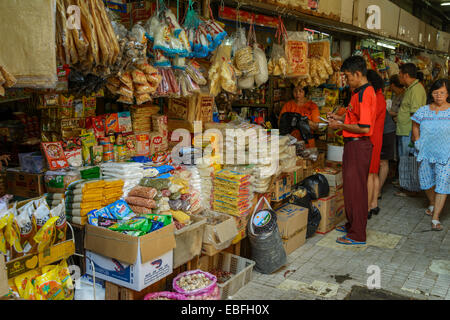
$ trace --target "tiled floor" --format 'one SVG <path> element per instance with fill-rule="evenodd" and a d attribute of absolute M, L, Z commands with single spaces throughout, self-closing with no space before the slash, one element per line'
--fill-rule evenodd
<path fill-rule="evenodd" d="M 367 269 L 371 264 L 380 267 L 381 289 L 405 296 L 418 299 L 427 299 L 450 300 L 450 205 L 448 200 L 440 219 L 445 229 L 440 232 L 430 232 L 431 218 L 424 214 L 427 203 L 425 196 L 417 198 L 394 197 L 395 188 L 391 185 L 386 185 L 383 197 L 379 204 L 381 212 L 368 221 L 367 229 L 399 237 L 392 237 L 396 244 L 393 248 L 369 245 L 362 251 L 345 250 L 344 248 L 323 246 L 321 240 L 334 234 L 321 235 L 317 234 L 311 238 L 301 247 L 289 255 L 285 267 L 273 274 L 267 275 L 253 271 L 253 279 L 234 295 L 231 299 L 254 300 L 260 299 L 279 300 L 344 299 L 355 285 L 366 286 L 369 275 Z M 330 284 L 329 288 L 333 288 L 332 284 L 339 286 L 336 294 L 330 297 L 320 295 L 320 289 L 315 289 L 314 280 Z M 346 276 L 347 280 L 340 279 L 337 283 L 335 276 Z"/>

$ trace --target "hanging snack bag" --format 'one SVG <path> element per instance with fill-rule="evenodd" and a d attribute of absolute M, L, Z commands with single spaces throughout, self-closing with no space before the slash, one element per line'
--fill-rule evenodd
<path fill-rule="evenodd" d="M 150 151 L 150 146 L 149 135 L 147 134 L 137 134 L 136 137 L 136 156 L 148 156 Z"/>
<path fill-rule="evenodd" d="M 24 255 L 30 252 L 35 245 L 33 238 L 36 232 L 36 226 L 32 219 L 33 219 L 33 203 L 29 202 L 24 208 L 15 218 L 18 227 L 19 227 L 21 247 L 23 248 Z"/>
<path fill-rule="evenodd" d="M 287 59 L 288 65 L 288 77 L 305 77 L 309 74 L 308 53 L 308 47 L 307 32 L 294 32 L 288 31 L 287 34 L 288 38 L 285 44 L 285 51 Z"/>
<path fill-rule="evenodd" d="M 130 72 L 124 72 L 119 78 L 120 81 L 127 87 L 132 90 L 133 86 L 133 80 L 132 76 Z"/>
<path fill-rule="evenodd" d="M 71 118 L 73 117 L 74 109 L 74 96 L 71 95 L 67 97 L 65 95 L 61 94 L 59 96 L 59 117 L 62 119 L 67 118 Z"/>

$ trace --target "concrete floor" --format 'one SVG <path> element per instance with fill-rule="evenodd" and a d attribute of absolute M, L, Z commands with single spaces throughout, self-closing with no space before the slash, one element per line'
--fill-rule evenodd
<path fill-rule="evenodd" d="M 389 292 L 396 296 L 400 295 L 415 299 L 434 300 L 450 300 L 450 205 L 448 199 L 440 220 L 445 230 L 438 232 L 429 231 L 431 227 L 431 218 L 425 215 L 425 209 L 428 204 L 425 196 L 416 198 L 397 197 L 393 195 L 397 190 L 391 185 L 386 185 L 379 205 L 381 212 L 368 221 L 367 229 L 371 236 L 367 246 L 357 248 L 335 244 L 335 239 L 342 234 L 334 231 L 324 235 L 317 234 L 307 240 L 305 244 L 288 256 L 287 263 L 282 269 L 270 275 L 266 275 L 253 271 L 253 279 L 230 299 L 251 300 L 309 300 L 320 299 L 343 300 L 351 294 L 353 285 L 366 287 L 368 278 L 373 273 L 368 271 L 368 267 L 372 265 L 378 266 L 380 271 L 381 289 L 384 293 Z M 366 293 L 359 298 L 367 300 L 370 295 Z"/>

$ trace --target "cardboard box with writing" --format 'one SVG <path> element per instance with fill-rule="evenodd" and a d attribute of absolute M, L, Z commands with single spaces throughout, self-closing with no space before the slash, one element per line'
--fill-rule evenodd
<path fill-rule="evenodd" d="M 353 19 L 353 25 L 379 34 L 388 37 L 396 38 L 397 36 L 399 23 L 400 7 L 388 0 L 354 0 Z M 368 29 L 368 22 L 377 21 L 378 18 L 380 23 L 380 28 Z M 379 11 L 374 11 L 369 15 L 366 10 L 371 6 L 375 6 L 379 8 Z"/>
<path fill-rule="evenodd" d="M 345 207 L 343 206 L 339 207 L 337 207 L 335 215 L 335 227 L 340 225 L 344 223 L 343 222 L 347 221 L 346 220 Z"/>
<path fill-rule="evenodd" d="M 414 45 L 419 45 L 419 36 L 420 20 L 405 10 L 401 9 L 400 11 L 400 15 L 398 29 L 398 33 L 397 38 L 401 39 Z"/>
<path fill-rule="evenodd" d="M 318 12 L 326 15 L 333 19 L 334 16 L 336 20 L 349 24 L 352 24 L 353 12 L 353 0 L 321 0 L 319 3 Z"/>
<path fill-rule="evenodd" d="M 280 234 L 283 239 L 289 239 L 300 231 L 303 227 L 307 225 L 308 219 L 308 209 L 289 203 L 276 210 L 277 218 L 277 222 Z"/>
<path fill-rule="evenodd" d="M 343 188 L 338 188 L 335 193 L 336 197 L 336 208 L 339 208 L 344 206 L 344 195 Z"/>
<path fill-rule="evenodd" d="M 274 182 L 272 197 L 272 201 L 280 201 L 290 196 L 292 187 L 292 176 L 289 174 L 283 174 L 278 177 Z"/>
<path fill-rule="evenodd" d="M 17 169 L 8 169 L 6 174 L 7 188 L 9 194 L 10 194 L 27 198 L 37 197 L 43 195 L 45 192 L 44 174 L 36 174 L 23 172 Z"/>
<path fill-rule="evenodd" d="M 207 224 L 205 226 L 203 237 L 202 252 L 207 255 L 211 256 L 230 246 L 234 238 L 238 235 L 238 231 L 235 220 L 232 216 L 224 214 L 218 214 L 223 217 L 223 221 L 215 225 Z"/>
<path fill-rule="evenodd" d="M 330 197 L 320 199 L 313 201 L 313 205 L 317 207 L 321 214 L 321 220 L 318 228 L 316 232 L 322 234 L 326 233 L 334 229 L 335 225 L 336 201 L 336 196 L 328 196 Z"/>
<path fill-rule="evenodd" d="M 173 250 L 176 246 L 174 234 L 174 225 L 172 224 L 141 237 L 135 237 L 106 229 L 89 225 L 86 226 L 85 246 L 87 259 L 86 263 L 87 267 L 87 274 L 92 276 L 93 272 L 90 260 L 94 263 L 96 277 L 133 290 L 140 291 L 152 284 L 172 273 L 173 269 Z"/>
<path fill-rule="evenodd" d="M 317 173 L 319 173 L 323 175 L 327 179 L 330 189 L 333 188 L 338 188 L 342 186 L 343 182 L 342 171 L 339 169 L 327 168 L 323 168 L 325 169 L 321 169 L 317 170 Z"/>
<path fill-rule="evenodd" d="M 282 239 L 284 249 L 285 249 L 287 255 L 291 254 L 293 252 L 304 244 L 306 240 L 307 225 L 305 225 L 305 226 L 289 239 Z"/>

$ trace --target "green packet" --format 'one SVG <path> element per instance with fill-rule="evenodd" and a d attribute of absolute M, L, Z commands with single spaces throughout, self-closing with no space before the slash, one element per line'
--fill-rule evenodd
<path fill-rule="evenodd" d="M 169 224 L 173 223 L 173 219 L 172 215 L 167 215 L 151 214 L 147 214 L 143 216 L 152 221 L 157 221 L 162 222 L 164 226 L 171 225 Z"/>
<path fill-rule="evenodd" d="M 114 231 L 139 231 L 144 232 L 144 234 L 148 233 L 151 229 L 152 227 L 152 223 L 149 219 L 142 217 L 138 218 L 133 218 L 116 224 L 109 227 L 108 229 Z"/>

